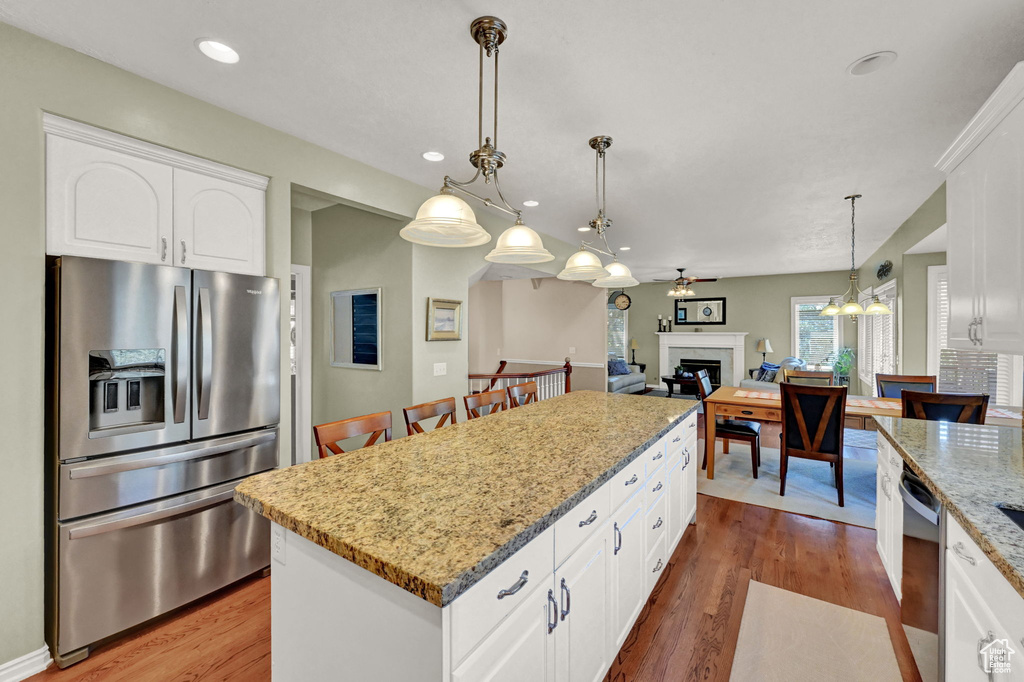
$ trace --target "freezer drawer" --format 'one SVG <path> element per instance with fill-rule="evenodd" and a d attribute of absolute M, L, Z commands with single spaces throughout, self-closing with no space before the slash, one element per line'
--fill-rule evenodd
<path fill-rule="evenodd" d="M 278 429 L 268 429 L 254 432 L 130 454 L 105 457 L 60 466 L 59 520 L 68 520 L 188 492 L 274 468 L 278 462 Z"/>
<path fill-rule="evenodd" d="M 58 525 L 59 581 L 57 588 L 57 653 L 62 656 L 187 603 L 269 565 L 270 549 L 269 521 L 232 501 L 237 480 L 193 493 L 76 522 Z"/>

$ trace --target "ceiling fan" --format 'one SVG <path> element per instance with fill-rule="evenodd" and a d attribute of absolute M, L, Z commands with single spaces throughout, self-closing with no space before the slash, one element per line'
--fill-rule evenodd
<path fill-rule="evenodd" d="M 676 268 L 679 274 L 678 277 L 672 280 L 660 279 L 656 279 L 653 281 L 669 281 L 675 284 L 666 294 L 670 297 L 696 296 L 690 285 L 700 282 L 716 282 L 719 278 L 701 278 L 682 275 L 686 268 Z"/>

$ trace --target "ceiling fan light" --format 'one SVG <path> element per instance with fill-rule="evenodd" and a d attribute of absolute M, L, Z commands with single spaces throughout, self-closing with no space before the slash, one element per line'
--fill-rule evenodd
<path fill-rule="evenodd" d="M 874 296 L 874 298 L 864 311 L 864 315 L 891 315 L 892 313 L 890 308 L 879 300 L 878 296 Z"/>
<path fill-rule="evenodd" d="M 845 315 L 861 315 L 865 314 L 864 308 L 856 300 L 851 298 L 851 299 L 842 305 L 838 314 Z"/>
<path fill-rule="evenodd" d="M 506 230 L 499 236 L 495 248 L 484 257 L 488 262 L 524 264 L 548 262 L 554 259 L 554 255 L 545 249 L 541 238 L 536 231 L 518 221 L 515 225 Z"/>
<path fill-rule="evenodd" d="M 605 276 L 598 278 L 593 282 L 593 286 L 604 288 L 623 288 L 636 286 L 640 283 L 632 276 L 628 267 L 618 261 L 614 261 L 604 268 L 605 272 Z"/>
<path fill-rule="evenodd" d="M 556 277 L 563 280 L 593 280 L 608 275 L 597 254 L 581 249 L 568 258 L 564 268 Z"/>
<path fill-rule="evenodd" d="M 840 306 L 836 304 L 835 299 L 831 297 L 829 302 L 820 312 L 820 316 L 834 316 L 840 313 Z"/>
<path fill-rule="evenodd" d="M 443 191 L 423 203 L 417 212 L 416 218 L 399 231 L 402 238 L 413 243 L 430 246 L 455 248 L 477 246 L 488 243 L 491 239 L 491 235 L 477 223 L 474 212 L 466 202 L 450 193 Z"/>

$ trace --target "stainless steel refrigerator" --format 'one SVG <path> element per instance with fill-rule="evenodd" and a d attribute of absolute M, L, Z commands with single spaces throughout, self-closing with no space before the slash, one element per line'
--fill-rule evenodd
<path fill-rule="evenodd" d="M 280 399 L 280 299 L 277 279 L 88 258 L 62 257 L 50 263 L 48 285 L 48 453 L 47 634 L 55 659 L 62 668 L 87 656 L 91 645 L 187 603 L 269 565 L 269 528 L 266 520 L 232 501 L 233 489 L 242 478 L 277 466 Z"/>

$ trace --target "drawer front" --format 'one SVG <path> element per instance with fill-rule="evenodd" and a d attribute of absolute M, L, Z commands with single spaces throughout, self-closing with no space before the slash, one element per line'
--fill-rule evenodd
<path fill-rule="evenodd" d="M 648 510 L 646 514 L 646 548 L 649 553 L 656 547 L 659 542 L 664 546 L 664 539 L 669 523 L 667 501 L 669 496 L 661 495 Z"/>
<path fill-rule="evenodd" d="M 664 496 L 666 492 L 668 483 L 667 474 L 667 469 L 664 465 L 656 469 L 647 480 L 646 489 L 645 509 L 650 508 L 658 498 Z"/>
<path fill-rule="evenodd" d="M 474 647 L 515 608 L 526 601 L 539 588 L 546 590 L 553 586 L 555 528 L 550 527 L 499 566 L 451 604 L 451 639 L 453 667 L 457 666 Z"/>
<path fill-rule="evenodd" d="M 946 544 L 948 560 L 953 561 L 960 567 L 989 608 L 999 617 L 1002 624 L 1011 629 L 1014 641 L 1019 642 L 1024 635 L 1024 600 L 950 513 L 946 512 Z"/>
<path fill-rule="evenodd" d="M 646 560 L 645 576 L 645 588 L 647 593 L 650 593 L 657 581 L 665 570 L 668 560 L 666 548 L 666 535 L 662 534 L 649 553 Z"/>
<path fill-rule="evenodd" d="M 647 477 L 666 462 L 666 444 L 667 438 L 662 438 L 653 446 L 646 451 L 643 456 L 646 463 L 646 471 Z"/>
<path fill-rule="evenodd" d="M 609 519 L 611 510 L 609 485 L 605 484 L 557 521 L 554 526 L 555 536 L 555 567 L 561 565 L 577 547 L 578 547 Z"/>
<path fill-rule="evenodd" d="M 739 419 L 774 421 L 781 421 L 781 408 L 773 408 L 748 406 L 726 405 L 720 404 L 716 406 L 716 415 Z"/>
<path fill-rule="evenodd" d="M 611 511 L 615 510 L 638 490 L 644 486 L 645 478 L 645 469 L 647 458 L 642 455 L 621 470 L 610 482 Z"/>

